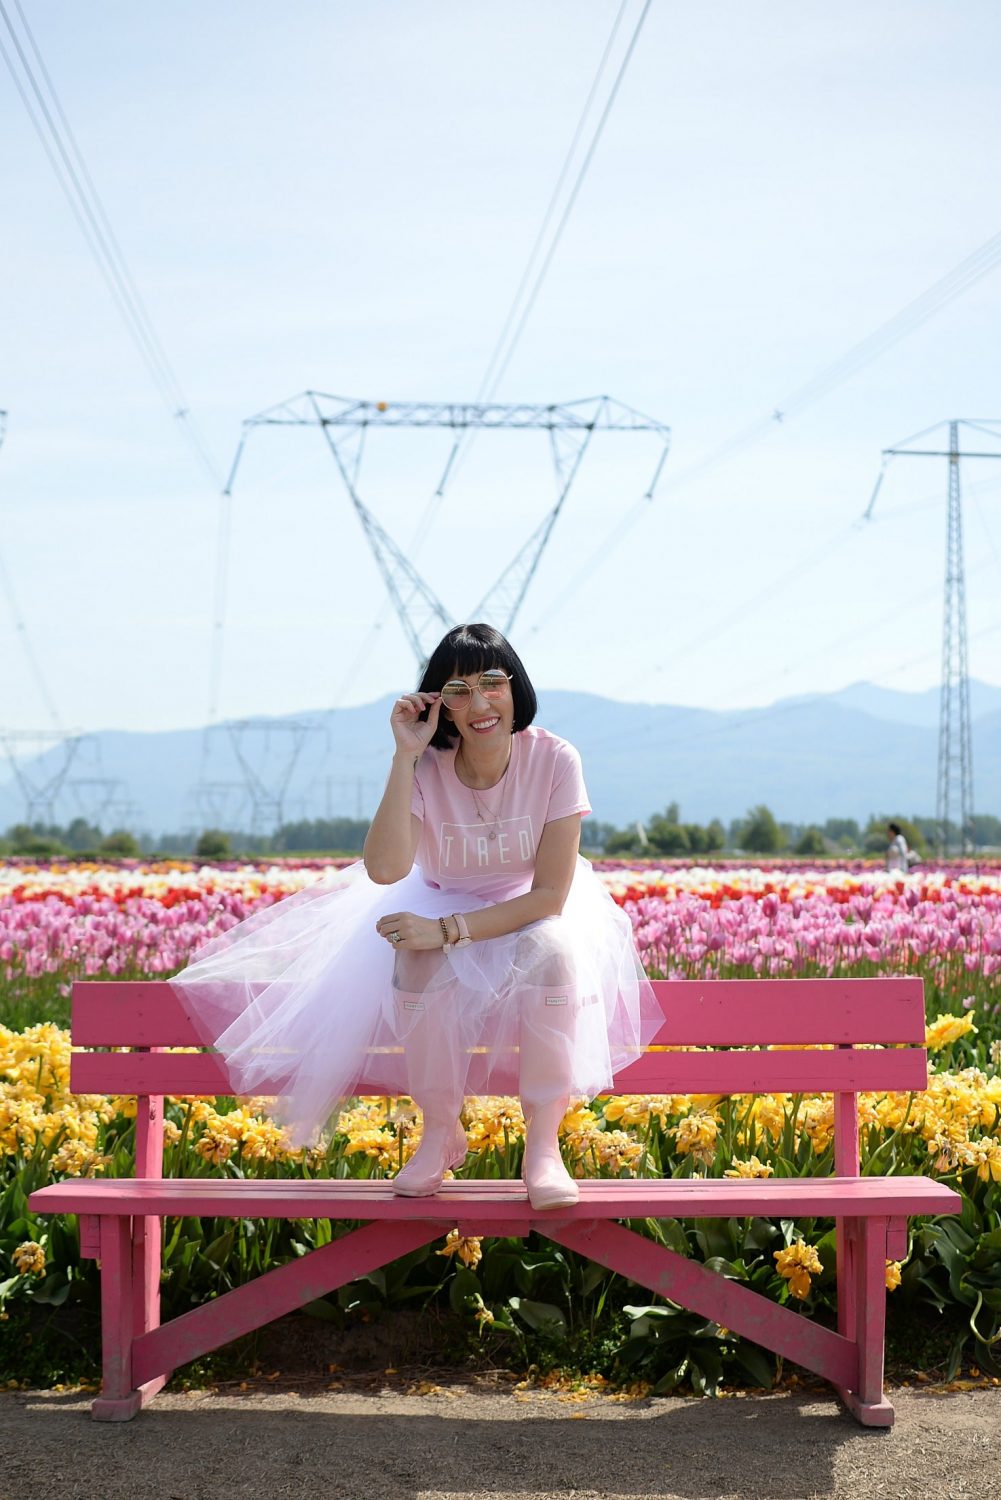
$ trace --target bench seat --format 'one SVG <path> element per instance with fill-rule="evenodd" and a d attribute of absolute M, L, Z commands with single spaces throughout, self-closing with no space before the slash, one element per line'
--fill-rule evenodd
<path fill-rule="evenodd" d="M 38 1212 L 71 1212 L 80 1215 L 141 1215 L 202 1217 L 325 1218 L 356 1221 L 422 1219 L 450 1228 L 461 1221 L 480 1225 L 473 1233 L 498 1233 L 497 1224 L 516 1219 L 525 1233 L 536 1220 L 542 1225 L 560 1221 L 654 1217 L 833 1217 L 926 1215 L 956 1212 L 956 1193 L 942 1183 L 924 1176 L 734 1179 L 605 1179 L 581 1181 L 579 1203 L 558 1209 L 532 1210 L 522 1180 L 460 1180 L 445 1183 L 438 1194 L 421 1200 L 394 1195 L 390 1181 L 312 1180 L 127 1179 L 123 1180 L 70 1179 L 34 1192 L 31 1206 Z"/>

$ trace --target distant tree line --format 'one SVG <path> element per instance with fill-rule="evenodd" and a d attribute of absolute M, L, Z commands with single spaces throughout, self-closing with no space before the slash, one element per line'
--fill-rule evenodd
<path fill-rule="evenodd" d="M 287 823 L 270 836 L 241 830 L 208 829 L 155 836 L 121 828 L 104 833 L 100 827 L 79 816 L 65 826 L 40 822 L 14 824 L 0 838 L 0 854 L 14 854 L 40 858 L 67 854 L 82 859 L 107 856 L 132 857 L 176 854 L 184 857 L 225 858 L 232 854 L 360 853 L 370 820 L 345 817 L 312 820 L 302 819 Z"/>
<path fill-rule="evenodd" d="M 901 826 L 909 846 L 924 855 L 935 849 L 938 825 L 930 815 L 873 814 L 864 826 L 853 818 L 831 817 L 821 824 L 781 823 L 764 803 L 726 825 L 716 817 L 706 824 L 682 821 L 678 802 L 671 802 L 664 810 L 625 827 L 585 818 L 582 829 L 582 850 L 591 855 L 665 857 L 697 860 L 722 853 L 833 858 L 883 853 L 887 845 L 886 826 L 891 819 Z M 168 855 L 212 859 L 249 855 L 360 854 L 370 821 L 344 817 L 293 820 L 269 835 L 214 828 L 157 836 L 122 828 L 103 829 L 78 816 L 66 826 L 41 822 L 13 824 L 0 839 L 0 854 L 45 858 L 62 855 L 83 859 Z M 1001 850 L 1001 817 L 979 813 L 971 822 L 974 849 Z M 950 845 L 959 847 L 958 828 L 948 824 Z"/>
<path fill-rule="evenodd" d="M 799 824 L 779 821 L 764 803 L 751 808 L 743 818 L 733 819 L 725 829 L 718 818 L 705 825 L 683 822 L 676 801 L 660 813 L 622 829 L 606 824 L 600 825 L 602 851 L 609 855 L 663 855 L 681 858 L 721 852 L 766 855 L 788 853 L 803 857 L 833 857 L 882 853 L 887 846 L 886 824 L 892 820 L 901 827 L 909 847 L 924 855 L 935 848 L 938 826 L 934 817 L 917 814 L 908 817 L 898 812 L 872 814 L 864 826 L 853 818 L 833 817 L 820 824 Z M 971 820 L 971 841 L 975 849 L 1001 849 L 1001 817 L 980 813 Z M 960 846 L 960 830 L 950 821 L 945 827 L 951 847 Z"/>

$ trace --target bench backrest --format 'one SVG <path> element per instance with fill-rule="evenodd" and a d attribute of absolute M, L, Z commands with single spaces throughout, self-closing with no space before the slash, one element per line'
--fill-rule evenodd
<path fill-rule="evenodd" d="M 664 1014 L 663 1024 L 644 1055 L 615 1078 L 615 1094 L 833 1093 L 835 1097 L 835 1169 L 840 1176 L 858 1173 L 857 1092 L 922 1090 L 927 1084 L 923 983 L 918 977 L 839 979 L 753 979 L 654 981 L 654 988 Z M 136 1095 L 154 1105 L 140 1107 L 140 1171 L 150 1176 L 157 1145 L 141 1122 L 160 1119 L 159 1100 L 165 1095 L 224 1095 L 231 1092 L 223 1058 L 211 1052 L 162 1052 L 155 1049 L 199 1046 L 199 1036 L 181 998 L 166 981 L 88 982 L 73 985 L 72 1042 L 87 1048 L 132 1048 L 127 1052 L 87 1051 L 72 1055 L 71 1085 L 75 1093 Z M 484 1067 L 475 1052 L 470 1061 L 469 1091 L 475 1094 Z M 355 1083 L 356 1094 L 377 1093 L 361 1075 Z M 256 1091 L 262 1096 L 274 1091 L 263 1082 Z"/>

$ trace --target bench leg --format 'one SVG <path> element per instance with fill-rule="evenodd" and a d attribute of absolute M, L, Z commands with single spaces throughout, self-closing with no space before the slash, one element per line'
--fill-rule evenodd
<path fill-rule="evenodd" d="M 888 1224 L 887 1218 L 876 1217 L 843 1221 L 844 1236 L 848 1249 L 847 1264 L 843 1269 L 839 1261 L 839 1329 L 857 1345 L 858 1376 L 853 1389 L 840 1388 L 839 1393 L 846 1406 L 864 1426 L 890 1427 L 894 1420 L 894 1408 L 883 1392 L 886 1293 L 885 1276 Z M 843 1284 L 848 1293 L 843 1306 L 841 1301 Z"/>
<path fill-rule="evenodd" d="M 162 1221 L 154 1216 L 136 1216 L 132 1222 L 132 1272 L 133 1336 L 136 1340 L 160 1326 L 160 1286 Z M 146 1404 L 167 1382 L 172 1372 L 168 1371 L 137 1388 L 142 1396 L 142 1404 Z"/>
<path fill-rule="evenodd" d="M 128 1216 L 106 1215 L 100 1218 L 102 1351 L 102 1394 L 92 1403 L 92 1415 L 96 1420 L 113 1421 L 128 1420 L 140 1410 L 141 1398 L 132 1387 L 133 1320 L 134 1316 L 132 1220 Z"/>
<path fill-rule="evenodd" d="M 141 1256 L 145 1265 L 145 1243 L 135 1235 L 134 1221 L 127 1216 L 107 1215 L 100 1218 L 101 1308 L 102 1322 L 102 1387 L 100 1396 L 91 1404 L 92 1418 L 101 1421 L 126 1421 L 134 1417 L 162 1386 L 168 1377 L 164 1376 L 135 1388 L 133 1384 L 133 1354 L 139 1296 L 145 1297 L 146 1279 L 135 1275 L 136 1261 Z"/>

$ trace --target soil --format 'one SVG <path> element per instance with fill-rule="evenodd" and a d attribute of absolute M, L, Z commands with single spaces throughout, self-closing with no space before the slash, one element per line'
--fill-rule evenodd
<path fill-rule="evenodd" d="M 90 1392 L 11 1392 L 0 1395 L 0 1500 L 144 1500 L 281 1500 L 285 1498 L 373 1500 L 607 1500 L 657 1496 L 661 1500 L 846 1500 L 873 1496 L 907 1500 L 994 1500 L 1001 1484 L 1001 1387 L 955 1393 L 901 1388 L 891 1392 L 898 1418 L 891 1430 L 861 1429 L 825 1389 L 700 1400 L 693 1398 L 625 1399 L 565 1389 L 521 1389 L 505 1374 L 481 1374 L 446 1385 L 427 1378 L 402 1385 L 394 1373 L 342 1379 L 329 1371 L 326 1386 L 288 1387 L 266 1379 L 183 1393 L 162 1393 L 134 1421 L 122 1424 L 95 1423 L 89 1417 Z"/>

